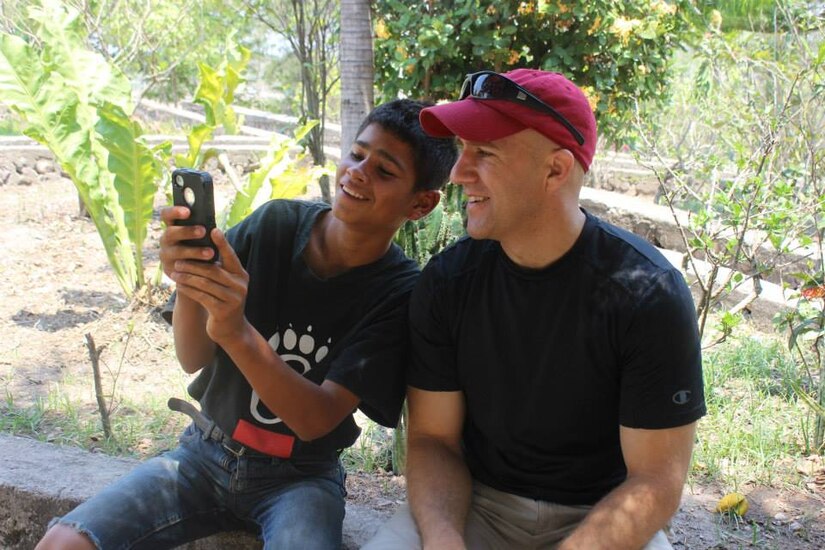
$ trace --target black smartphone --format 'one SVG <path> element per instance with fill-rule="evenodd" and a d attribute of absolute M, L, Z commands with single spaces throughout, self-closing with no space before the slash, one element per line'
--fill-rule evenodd
<path fill-rule="evenodd" d="M 190 169 L 177 169 L 172 174 L 173 202 L 175 206 L 184 206 L 190 209 L 190 215 L 188 219 L 175 221 L 175 225 L 203 225 L 206 229 L 206 235 L 201 238 L 182 241 L 184 245 L 213 248 L 214 253 L 211 259 L 204 261 L 215 262 L 218 258 L 218 251 L 211 238 L 211 230 L 216 227 L 212 176 L 207 172 Z"/>

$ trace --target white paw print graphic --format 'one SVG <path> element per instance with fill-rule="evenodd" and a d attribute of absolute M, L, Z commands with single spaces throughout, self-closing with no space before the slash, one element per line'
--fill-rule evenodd
<path fill-rule="evenodd" d="M 279 331 L 275 332 L 269 340 L 270 347 L 277 352 L 283 361 L 301 375 L 305 375 L 327 356 L 332 339 L 328 339 L 326 344 L 316 348 L 316 340 L 311 334 L 313 326 L 308 326 L 305 333 L 299 336 L 290 323 L 289 328 L 285 330 L 282 339 Z M 251 395 L 250 412 L 255 419 L 264 424 L 277 424 L 282 420 L 267 410 L 261 403 L 257 392 L 253 390 Z"/>

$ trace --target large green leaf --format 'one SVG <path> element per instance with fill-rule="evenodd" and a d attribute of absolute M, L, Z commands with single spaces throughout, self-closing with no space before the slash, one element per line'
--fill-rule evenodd
<path fill-rule="evenodd" d="M 90 107 L 80 101 L 77 93 L 60 74 L 52 70 L 42 62 L 39 55 L 21 39 L 4 33 L 0 33 L 0 100 L 22 115 L 27 124 L 25 133 L 50 149 L 63 169 L 71 178 L 101 237 L 105 250 L 119 282 L 128 296 L 135 287 L 136 273 L 128 235 L 123 224 L 123 214 L 117 200 L 109 173 L 101 172 L 98 162 L 101 155 L 91 135 L 91 129 L 82 123 L 93 118 L 88 113 Z"/>
<path fill-rule="evenodd" d="M 251 52 L 247 49 L 236 44 L 231 34 L 228 39 L 223 61 L 217 69 L 211 67 L 203 63 L 198 63 L 200 78 L 200 82 L 193 101 L 203 106 L 205 111 L 206 123 L 215 127 L 223 126 L 229 134 L 236 133 L 240 124 L 234 111 L 230 106 L 233 101 L 236 88 L 244 81 L 242 73 L 251 59 Z"/>
<path fill-rule="evenodd" d="M 215 127 L 209 124 L 199 124 L 190 130 L 187 136 L 189 150 L 187 155 L 176 155 L 175 160 L 176 166 L 180 168 L 188 167 L 195 168 L 199 168 L 201 164 L 201 150 L 204 143 L 212 137 Z"/>
<path fill-rule="evenodd" d="M 217 113 L 223 97 L 223 91 L 222 80 L 217 70 L 203 63 L 198 63 L 200 79 L 199 84 L 194 96 L 194 102 L 203 106 L 205 111 L 206 124 L 215 127 L 221 122 L 217 120 Z"/>
<path fill-rule="evenodd" d="M 123 211 L 126 228 L 135 251 L 138 274 L 143 274 L 142 246 L 146 236 L 146 228 L 152 217 L 154 197 L 163 174 L 163 167 L 151 149 L 144 144 L 141 139 L 143 133 L 139 123 L 129 118 L 119 106 L 109 103 L 99 106 L 98 112 L 100 116 L 96 129 L 101 138 L 101 142 L 108 151 L 108 170 L 114 174 L 114 185 L 117 192 L 118 201 Z M 141 285 L 143 281 L 138 280 L 136 284 Z"/>
<path fill-rule="evenodd" d="M 246 185 L 236 194 L 229 207 L 228 212 L 221 225 L 227 229 L 238 223 L 251 213 L 253 203 L 263 185 L 275 175 L 285 169 L 285 161 L 289 148 L 293 143 L 289 140 L 283 140 L 278 143 L 273 143 L 273 147 L 267 155 L 261 160 L 259 169 L 249 175 Z"/>
<path fill-rule="evenodd" d="M 29 15 L 38 25 L 35 31 L 43 43 L 43 59 L 51 69 L 64 77 L 67 86 L 75 90 L 82 104 L 98 101 L 105 101 L 118 105 L 127 112 L 131 113 L 131 87 L 127 78 L 101 55 L 85 47 L 85 39 L 87 32 L 77 10 L 57 0 L 41 0 L 40 5 L 29 7 Z"/>
<path fill-rule="evenodd" d="M 307 182 L 312 181 L 325 172 L 325 168 L 315 167 L 307 169 L 297 168 L 302 156 L 290 157 L 289 153 L 309 132 L 312 128 L 318 125 L 320 121 L 311 121 L 295 129 L 293 138 L 277 138 L 271 143 L 271 147 L 266 156 L 261 160 L 259 169 L 249 175 L 246 185 L 235 195 L 221 223 L 221 227 L 228 228 L 238 223 L 251 213 L 256 199 L 262 187 L 268 183 L 272 188 L 269 198 L 293 198 L 305 192 Z"/>

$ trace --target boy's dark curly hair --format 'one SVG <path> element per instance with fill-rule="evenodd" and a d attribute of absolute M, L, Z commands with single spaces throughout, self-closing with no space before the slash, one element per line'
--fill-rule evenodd
<path fill-rule="evenodd" d="M 419 114 L 421 110 L 432 105 L 431 103 L 407 99 L 398 99 L 379 105 L 368 114 L 357 131 L 356 137 L 369 125 L 375 123 L 410 145 L 413 151 L 416 174 L 414 187 L 415 191 L 440 189 L 447 183 L 451 169 L 458 156 L 457 144 L 454 138 L 436 138 L 426 135 L 419 122 Z"/>

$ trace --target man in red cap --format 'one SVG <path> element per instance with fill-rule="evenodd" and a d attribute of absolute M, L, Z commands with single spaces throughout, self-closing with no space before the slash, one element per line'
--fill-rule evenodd
<path fill-rule="evenodd" d="M 458 101 L 424 109 L 419 117 L 426 132 L 436 137 L 457 136 L 464 148 L 451 173 L 451 180 L 465 188 L 468 236 L 434 258 L 422 273 L 409 304 L 413 353 L 408 379 L 409 422 L 407 476 L 409 508 L 404 507 L 366 548 L 460 548 L 671 549 L 662 529 L 677 509 L 689 465 L 697 420 L 705 413 L 700 346 L 692 297 L 682 275 L 653 247 L 635 235 L 599 220 L 579 207 L 579 192 L 595 151 L 597 136 L 595 117 L 583 92 L 559 73 L 520 69 L 503 74 L 485 71 L 467 76 Z"/>

